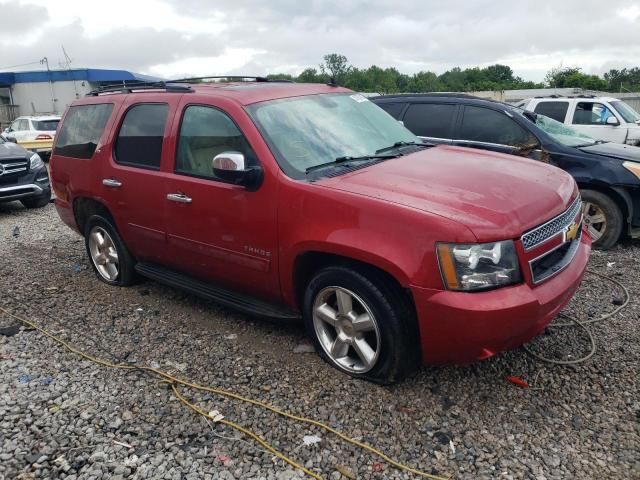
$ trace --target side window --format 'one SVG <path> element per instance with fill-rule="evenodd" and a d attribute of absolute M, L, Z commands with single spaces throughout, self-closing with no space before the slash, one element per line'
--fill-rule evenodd
<path fill-rule="evenodd" d="M 384 110 L 393 117 L 398 120 L 399 120 L 403 109 L 407 103 L 379 103 L 378 106 Z"/>
<path fill-rule="evenodd" d="M 243 152 L 247 166 L 258 164 L 256 156 L 242 133 L 229 116 L 216 108 L 195 105 L 186 107 L 183 115 L 177 147 L 175 172 L 188 175 L 216 179 L 212 167 L 212 161 L 215 156 L 226 151 Z"/>
<path fill-rule="evenodd" d="M 27 119 L 20 119 L 22 120 L 18 120 L 17 125 L 18 123 L 16 130 L 20 131 L 24 131 L 29 130 L 29 126 L 28 121 Z"/>
<path fill-rule="evenodd" d="M 113 104 L 107 103 L 102 104 L 75 106 L 70 107 L 66 115 L 62 126 L 56 138 L 55 145 L 54 154 L 64 156 L 81 159 L 90 159 L 94 153 L 104 129 L 113 109 Z"/>
<path fill-rule="evenodd" d="M 573 124 L 582 125 L 606 125 L 606 122 L 609 117 L 615 117 L 615 116 L 608 107 L 601 103 L 589 102 L 579 102 L 576 107 L 573 119 Z"/>
<path fill-rule="evenodd" d="M 504 145 L 513 146 L 518 146 L 527 145 L 537 141 L 528 131 L 521 127 L 511 118 L 504 113 L 480 107 L 466 106 L 459 135 L 459 139 L 464 140 Z"/>
<path fill-rule="evenodd" d="M 404 123 L 407 128 L 415 134 L 419 136 L 446 139 L 452 139 L 453 122 L 456 114 L 456 105 L 450 104 L 411 104 L 404 116 Z"/>
<path fill-rule="evenodd" d="M 563 101 L 544 101 L 539 103 L 538 103 L 533 112 L 544 115 L 555 120 L 564 124 L 569 104 L 569 102 Z"/>
<path fill-rule="evenodd" d="M 117 163 L 152 169 L 159 169 L 160 167 L 163 140 L 168 108 L 168 104 L 139 104 L 130 108 L 127 112 L 120 128 L 115 147 L 115 156 Z"/>

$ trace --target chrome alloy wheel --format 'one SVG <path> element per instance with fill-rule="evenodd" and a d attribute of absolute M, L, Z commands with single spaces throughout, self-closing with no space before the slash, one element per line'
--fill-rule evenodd
<path fill-rule="evenodd" d="M 91 258 L 98 272 L 105 280 L 114 281 L 117 279 L 119 272 L 119 264 L 117 251 L 114 243 L 108 232 L 100 226 L 96 226 L 91 229 L 89 236 L 89 247 Z"/>
<path fill-rule="evenodd" d="M 601 207 L 596 204 L 588 202 L 584 202 L 582 207 L 583 211 L 583 220 L 589 234 L 594 242 L 600 239 L 606 231 L 607 226 L 607 222 L 605 214 Z"/>
<path fill-rule="evenodd" d="M 344 288 L 336 286 L 331 286 L 325 288 L 318 293 L 313 305 L 313 325 L 320 344 L 325 352 L 336 365 L 351 373 L 366 373 L 374 367 L 379 357 L 381 346 L 380 334 L 376 320 L 371 311 L 364 301 L 354 293 Z"/>

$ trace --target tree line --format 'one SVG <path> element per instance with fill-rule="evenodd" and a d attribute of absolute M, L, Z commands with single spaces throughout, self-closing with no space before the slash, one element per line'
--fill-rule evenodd
<path fill-rule="evenodd" d="M 336 53 L 324 55 L 323 61 L 318 68 L 307 68 L 297 76 L 286 74 L 270 74 L 267 78 L 291 80 L 304 83 L 323 83 L 332 81 L 356 91 L 385 93 L 452 92 L 543 88 L 547 87 L 564 88 L 570 87 L 613 92 L 628 91 L 640 91 L 640 67 L 612 69 L 602 76 L 586 74 L 578 67 L 556 67 L 548 71 L 544 82 L 527 81 L 516 75 L 509 66 L 500 64 L 462 69 L 457 66 L 439 75 L 429 71 L 422 71 L 410 75 L 402 73 L 392 67 L 384 68 L 374 65 L 367 68 L 358 68 L 349 64 L 347 57 Z"/>

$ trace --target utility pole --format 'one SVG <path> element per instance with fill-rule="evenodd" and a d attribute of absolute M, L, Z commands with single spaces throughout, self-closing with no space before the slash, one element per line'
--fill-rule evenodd
<path fill-rule="evenodd" d="M 49 67 L 48 59 L 45 55 L 40 61 L 40 63 L 46 65 L 46 68 L 48 73 L 50 90 L 52 107 L 52 113 L 57 113 L 56 110 L 55 98 L 53 82 L 52 78 L 52 74 Z"/>

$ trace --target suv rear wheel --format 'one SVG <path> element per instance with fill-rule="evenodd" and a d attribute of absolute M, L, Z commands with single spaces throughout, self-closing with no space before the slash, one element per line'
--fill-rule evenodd
<path fill-rule="evenodd" d="M 85 245 L 94 271 L 99 279 L 108 284 L 119 286 L 128 286 L 134 283 L 135 277 L 135 261 L 128 251 L 115 228 L 108 219 L 99 215 L 94 215 L 89 218 L 85 227 Z"/>
<path fill-rule="evenodd" d="M 592 190 L 581 190 L 583 206 L 584 223 L 590 236 L 592 237 L 594 247 L 599 249 L 606 250 L 613 246 L 618 240 L 622 232 L 623 224 L 623 216 L 620 209 L 613 199 L 606 195 L 600 192 Z"/>
<path fill-rule="evenodd" d="M 384 384 L 392 383 L 406 376 L 418 363 L 418 352 L 415 336 L 411 335 L 413 318 L 407 300 L 399 289 L 377 272 L 364 274 L 346 267 L 336 266 L 323 269 L 312 279 L 307 288 L 304 301 L 304 320 L 308 331 L 313 338 L 316 349 L 320 356 L 331 365 L 352 376 Z"/>

